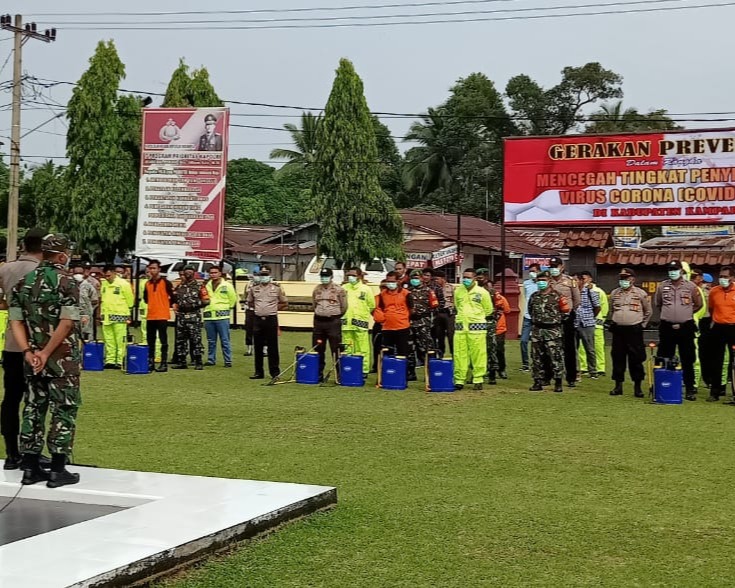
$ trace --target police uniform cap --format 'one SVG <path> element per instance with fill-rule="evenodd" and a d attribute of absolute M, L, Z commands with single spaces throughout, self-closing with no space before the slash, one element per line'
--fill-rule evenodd
<path fill-rule="evenodd" d="M 70 248 L 70 240 L 66 235 L 59 233 L 54 233 L 45 235 L 42 242 L 42 251 L 63 253 Z"/>
<path fill-rule="evenodd" d="M 217 122 L 217 118 L 212 114 L 207 114 L 204 119 L 205 123 L 208 122 Z"/>
<path fill-rule="evenodd" d="M 183 270 L 185 271 L 189 270 L 196 271 L 197 268 L 196 265 L 192 264 L 188 264 L 184 266 Z"/>
<path fill-rule="evenodd" d="M 550 267 L 555 267 L 562 266 L 564 262 L 563 261 L 560 257 L 555 256 L 550 258 L 549 263 Z"/>
<path fill-rule="evenodd" d="M 325 268 L 320 271 L 320 277 L 333 277 L 333 270 L 329 268 Z"/>
<path fill-rule="evenodd" d="M 620 270 L 619 276 L 622 277 L 635 277 L 635 275 L 634 271 L 628 268 L 624 268 Z"/>
<path fill-rule="evenodd" d="M 422 271 L 418 269 L 415 269 L 410 272 L 410 277 L 412 278 L 416 277 L 420 277 L 424 274 L 423 273 Z"/>
<path fill-rule="evenodd" d="M 680 261 L 676 260 L 672 260 L 671 262 L 667 263 L 666 267 L 670 270 L 680 270 L 682 269 L 682 265 Z"/>

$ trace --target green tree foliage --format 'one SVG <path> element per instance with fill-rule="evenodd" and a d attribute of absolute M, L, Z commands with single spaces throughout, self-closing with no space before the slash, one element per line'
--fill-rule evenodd
<path fill-rule="evenodd" d="M 273 159 L 282 159 L 287 161 L 284 167 L 288 166 L 293 167 L 309 167 L 315 160 L 317 148 L 317 136 L 319 127 L 322 119 L 321 115 L 315 115 L 310 112 L 303 112 L 301 116 L 301 123 L 300 127 L 290 123 L 285 124 L 284 127 L 290 134 L 294 147 L 291 149 L 278 148 L 271 151 L 270 156 Z"/>
<path fill-rule="evenodd" d="M 350 61 L 341 59 L 317 138 L 317 155 L 314 171 L 313 196 L 314 214 L 320 225 L 319 252 L 350 262 L 368 261 L 376 257 L 400 257 L 402 253 L 403 231 L 402 221 L 391 200 L 380 187 L 380 170 L 374 124 L 364 96 L 363 84 Z"/>
<path fill-rule="evenodd" d="M 225 215 L 228 222 L 244 224 L 297 224 L 309 219 L 308 209 L 309 195 L 308 185 L 309 180 L 303 169 L 293 168 L 276 171 L 273 167 L 251 159 L 237 159 L 228 162 L 226 199 L 225 204 Z"/>
<path fill-rule="evenodd" d="M 665 109 L 654 110 L 642 115 L 636 108 L 624 108 L 621 100 L 613 103 L 603 104 L 600 109 L 589 117 L 591 122 L 586 126 L 585 131 L 589 133 L 641 132 L 646 131 L 665 131 L 681 129 L 668 115 Z"/>
<path fill-rule="evenodd" d="M 90 65 L 74 89 L 67 111 L 69 126 L 67 137 L 67 156 L 69 160 L 66 177 L 71 206 L 68 230 L 81 247 L 92 253 L 110 257 L 117 251 L 132 248 L 135 232 L 139 160 L 136 156 L 137 151 L 131 148 L 131 135 L 133 127 L 138 125 L 134 116 L 130 116 L 134 106 L 132 97 L 118 98 L 117 90 L 125 74 L 125 68 L 112 41 L 99 43 L 94 54 L 90 59 Z"/>
<path fill-rule="evenodd" d="M 20 189 L 20 200 L 19 225 L 27 227 L 42 227 L 50 231 L 71 232 L 71 218 L 68 212 L 71 206 L 69 195 L 65 185 L 66 168 L 62 166 L 56 166 L 52 161 L 48 161 L 36 167 L 25 177 Z"/>
<path fill-rule="evenodd" d="M 580 67 L 565 67 L 562 71 L 562 79 L 557 85 L 549 89 L 545 89 L 525 74 L 516 76 L 509 81 L 506 87 L 506 94 L 522 134 L 532 135 L 563 134 L 578 130 L 584 116 L 584 109 L 601 101 L 622 97 L 622 77 L 614 72 L 606 69 L 596 62 L 592 62 Z"/>
<path fill-rule="evenodd" d="M 174 108 L 205 107 L 216 107 L 223 106 L 223 102 L 216 93 L 210 81 L 208 71 L 203 67 L 189 72 L 189 68 L 182 58 L 173 73 L 167 88 L 162 106 Z"/>

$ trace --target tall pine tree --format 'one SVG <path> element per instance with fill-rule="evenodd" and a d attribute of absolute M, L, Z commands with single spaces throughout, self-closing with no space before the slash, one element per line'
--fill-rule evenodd
<path fill-rule="evenodd" d="M 318 247 L 320 252 L 352 263 L 369 261 L 374 258 L 398 258 L 402 256 L 403 227 L 401 219 L 391 200 L 383 191 L 380 184 L 381 171 L 373 121 L 364 96 L 363 84 L 350 61 L 342 59 L 326 106 L 323 120 L 319 127 L 313 187 L 313 209 L 320 226 Z"/>
<path fill-rule="evenodd" d="M 203 67 L 189 73 L 189 68 L 182 58 L 173 73 L 166 91 L 162 106 L 172 108 L 207 107 L 214 107 L 223 106 L 223 102 L 216 93 L 209 79 L 208 71 Z"/>
<path fill-rule="evenodd" d="M 125 250 L 133 246 L 137 204 L 139 158 L 137 148 L 130 145 L 131 129 L 139 124 L 140 99 L 132 97 L 118 98 L 118 88 L 125 75 L 125 68 L 112 41 L 98 43 L 87 71 L 81 76 L 68 105 L 67 155 L 69 162 L 66 178 L 71 207 L 69 225 L 71 236 L 87 251 L 110 258 L 118 251 Z"/>

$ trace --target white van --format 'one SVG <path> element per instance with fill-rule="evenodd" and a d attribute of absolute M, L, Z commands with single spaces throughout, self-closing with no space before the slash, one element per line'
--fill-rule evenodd
<path fill-rule="evenodd" d="M 336 259 L 331 257 L 321 256 L 314 256 L 307 267 L 304 278 L 306 282 L 316 283 L 320 282 L 319 272 L 324 268 L 333 270 L 333 278 L 334 282 L 339 284 L 344 282 L 345 266 L 345 262 Z M 368 282 L 378 284 L 385 276 L 385 274 L 394 269 L 395 261 L 388 259 L 382 260 L 377 258 L 368 264 L 362 263 L 360 266 Z"/>
<path fill-rule="evenodd" d="M 213 266 L 219 266 L 218 262 L 195 260 L 183 260 L 167 265 L 162 265 L 161 272 L 166 278 L 173 282 L 179 279 L 179 272 L 188 265 L 193 265 L 196 269 L 196 275 L 197 279 L 208 279 L 209 275 L 209 269 Z M 233 269 L 231 264 L 223 262 L 223 272 L 230 275 Z"/>

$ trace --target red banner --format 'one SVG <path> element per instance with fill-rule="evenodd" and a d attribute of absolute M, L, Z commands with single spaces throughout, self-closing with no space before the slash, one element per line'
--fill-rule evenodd
<path fill-rule="evenodd" d="M 735 129 L 607 135 L 586 135 L 507 139 L 505 143 L 504 170 L 504 194 L 505 222 L 509 225 L 548 225 L 557 227 L 566 224 L 636 225 L 645 224 L 679 225 L 735 223 Z"/>
<path fill-rule="evenodd" d="M 139 192 L 138 228 L 136 240 L 136 256 L 163 259 L 222 259 L 223 252 L 225 180 L 226 176 L 229 110 L 225 108 L 173 109 L 143 109 L 141 173 Z"/>

